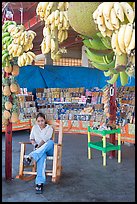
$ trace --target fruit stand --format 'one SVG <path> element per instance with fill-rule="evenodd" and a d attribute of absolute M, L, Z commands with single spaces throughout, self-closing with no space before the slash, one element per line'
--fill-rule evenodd
<path fill-rule="evenodd" d="M 85 49 L 85 55 L 91 68 L 97 69 L 102 71 L 106 78 L 106 83 L 111 84 L 112 92 L 109 98 L 109 102 L 104 102 L 104 110 L 107 115 L 109 115 L 109 125 L 116 129 L 116 111 L 117 107 L 116 100 L 116 83 L 119 78 L 122 87 L 126 86 L 130 78 L 135 76 L 135 2 L 38 2 L 35 5 L 33 14 L 37 15 L 37 19 L 36 21 L 29 19 L 31 27 L 25 27 L 27 20 L 23 25 L 23 17 L 21 12 L 21 22 L 18 23 L 12 19 L 8 20 L 4 16 L 2 28 L 2 126 L 2 132 L 5 132 L 6 146 L 5 164 L 6 170 L 6 179 L 11 179 L 12 164 L 12 131 L 31 129 L 32 125 L 32 120 L 21 121 L 19 118 L 19 106 L 20 102 L 16 94 L 20 94 L 20 88 L 15 77 L 19 75 L 19 69 L 24 66 L 32 65 L 35 63 L 37 50 L 47 59 L 43 63 L 50 58 L 50 62 L 57 61 L 67 54 L 67 49 L 71 44 L 72 47 L 80 42 Z M 88 120 L 84 125 L 84 121 L 78 121 L 68 120 L 65 125 L 64 131 L 69 132 L 87 133 L 87 128 Z M 125 132 L 121 132 L 121 139 L 126 136 L 127 140 L 134 143 L 134 139 L 131 125 L 126 124 L 123 128 Z M 110 142 L 114 144 L 116 139 L 113 133 L 110 138 Z M 34 50 L 35 44 L 35 40 L 40 43 L 38 48 Z M 66 43 L 67 40 L 75 37 L 72 44 L 68 41 L 70 43 Z M 115 151 L 110 151 L 110 157 L 115 157 Z M 71 36 L 73 31 L 75 36 Z M 37 27 L 37 32 L 34 31 Z M 128 135 L 126 131 L 130 132 Z M 93 121 L 89 124 L 92 125 Z M 41 28 L 39 33 L 39 27 Z M 4 9 L 6 8 L 6 3 Z"/>

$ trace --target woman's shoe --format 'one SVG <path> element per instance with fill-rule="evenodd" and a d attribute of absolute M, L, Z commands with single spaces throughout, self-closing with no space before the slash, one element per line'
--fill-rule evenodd
<path fill-rule="evenodd" d="M 30 160 L 29 156 L 24 155 L 24 159 L 23 162 L 24 166 L 29 166 L 31 163 L 31 158 Z"/>
<path fill-rule="evenodd" d="M 43 192 L 43 184 L 37 184 L 35 190 L 36 190 L 36 194 L 42 194 Z"/>

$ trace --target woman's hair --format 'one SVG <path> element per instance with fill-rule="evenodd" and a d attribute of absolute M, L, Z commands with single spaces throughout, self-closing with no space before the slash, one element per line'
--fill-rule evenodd
<path fill-rule="evenodd" d="M 38 117 L 42 117 L 45 121 L 46 125 L 48 122 L 46 119 L 44 114 L 42 113 L 38 113 L 36 117 L 36 121 L 38 118 Z"/>

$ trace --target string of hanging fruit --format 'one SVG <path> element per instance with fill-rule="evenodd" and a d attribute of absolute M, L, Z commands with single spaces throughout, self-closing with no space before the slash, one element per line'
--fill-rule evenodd
<path fill-rule="evenodd" d="M 67 2 L 39 2 L 37 7 L 36 10 L 37 15 L 41 17 L 40 18 L 43 22 L 44 20 L 45 25 L 43 29 L 43 35 L 44 37 L 41 44 L 41 50 L 43 54 L 47 54 L 47 53 L 51 52 L 51 59 L 56 60 L 61 58 L 62 54 L 67 52 L 65 48 L 60 48 L 59 45 L 61 43 L 68 38 L 69 21 L 68 20 L 68 9 L 69 3 Z"/>
<path fill-rule="evenodd" d="M 106 81 L 111 84 L 115 83 L 120 76 L 121 86 L 127 85 L 129 77 L 135 77 L 135 2 L 74 2 L 70 2 L 68 10 L 68 16 L 70 25 L 76 32 L 80 33 L 83 39 L 83 43 L 86 48 L 86 54 L 92 66 L 100 70 L 104 71 L 104 75 L 112 78 Z"/>
<path fill-rule="evenodd" d="M 30 51 L 33 47 L 33 40 L 36 35 L 36 33 L 35 32 L 30 30 L 26 31 L 24 26 L 22 25 L 17 25 L 15 21 L 5 21 L 3 25 L 2 26 L 2 124 L 6 126 L 9 122 L 14 123 L 16 123 L 19 119 L 19 103 L 17 95 L 20 91 L 20 88 L 15 78 L 19 73 L 19 67 L 24 66 L 31 65 L 35 57 L 34 53 Z"/>

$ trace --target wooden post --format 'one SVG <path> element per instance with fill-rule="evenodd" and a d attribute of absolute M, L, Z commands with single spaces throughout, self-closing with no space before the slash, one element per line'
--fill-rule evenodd
<path fill-rule="evenodd" d="M 113 90 L 111 95 L 110 96 L 110 124 L 113 124 L 114 125 L 116 121 L 116 108 L 117 110 L 116 103 L 116 83 L 114 83 L 112 87 Z M 115 132 L 114 134 L 110 134 L 109 141 L 111 143 L 115 145 Z M 109 158 L 111 158 L 115 157 L 115 150 L 111 151 L 109 153 Z"/>
<path fill-rule="evenodd" d="M 5 176 L 6 180 L 11 180 L 12 178 L 12 124 L 10 121 L 6 127 L 5 134 Z"/>

